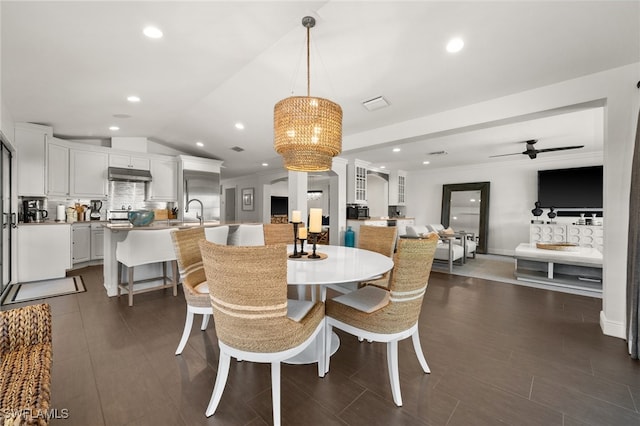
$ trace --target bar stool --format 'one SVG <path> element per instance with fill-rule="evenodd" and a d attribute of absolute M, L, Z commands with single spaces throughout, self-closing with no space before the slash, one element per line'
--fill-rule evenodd
<path fill-rule="evenodd" d="M 124 241 L 116 243 L 116 259 L 118 263 L 118 297 L 124 289 L 128 294 L 128 305 L 133 307 L 133 295 L 166 288 L 173 288 L 173 295 L 177 297 L 177 286 L 178 278 L 176 258 L 170 233 L 174 228 L 156 230 L 130 230 Z M 134 267 L 145 265 L 154 263 L 162 263 L 162 276 L 134 281 Z M 134 290 L 134 284 L 160 280 L 164 281 L 161 285 Z M 122 265 L 128 267 L 128 282 L 122 282 Z M 172 277 L 167 276 L 167 262 L 171 262 L 172 272 Z"/>

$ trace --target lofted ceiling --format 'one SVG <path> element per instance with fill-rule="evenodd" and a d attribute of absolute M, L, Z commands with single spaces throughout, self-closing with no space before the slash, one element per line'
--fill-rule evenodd
<path fill-rule="evenodd" d="M 350 146 L 349 135 L 640 61 L 640 3 L 636 1 L 513 1 L 509 2 L 351 1 L 164 1 L 112 2 L 108 1 L 32 2 L 2 0 L 0 4 L 2 51 L 2 101 L 14 120 L 50 124 L 58 137 L 73 139 L 106 139 L 112 136 L 141 136 L 188 153 L 224 160 L 223 177 L 239 176 L 283 166 L 273 149 L 273 104 L 289 95 L 306 95 L 305 54 L 305 30 L 300 23 L 302 16 L 313 15 L 318 23 L 311 31 L 311 95 L 329 98 L 343 106 L 344 158 L 356 155 L 379 166 L 416 170 L 427 160 L 435 167 L 490 161 L 530 161 L 525 155 L 488 159 L 492 155 L 523 151 L 525 139 L 538 139 L 538 148 L 585 144 L 584 152 L 602 151 L 602 107 L 475 129 L 466 129 L 425 139 L 393 141 L 363 150 Z M 382 95 L 391 103 L 387 108 L 368 112 L 360 102 Z M 445 51 L 446 41 L 455 36 L 464 37 L 465 48 L 454 55 Z M 165 36 L 155 41 L 141 34 L 146 25 L 156 25 Z M 128 95 L 139 95 L 141 102 L 133 104 L 126 101 Z M 427 153 L 442 150 L 448 154 L 427 158 Z M 235 129 L 235 122 L 243 122 L 245 130 Z M 108 130 L 113 124 L 121 128 L 116 133 Z M 569 151 L 541 155 L 571 155 Z M 402 151 L 389 153 L 397 145 Z"/>

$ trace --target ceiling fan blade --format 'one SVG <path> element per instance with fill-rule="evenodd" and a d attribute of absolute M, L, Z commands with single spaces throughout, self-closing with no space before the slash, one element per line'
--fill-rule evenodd
<path fill-rule="evenodd" d="M 565 150 L 576 149 L 583 148 L 584 146 L 585 145 L 581 145 L 579 146 L 569 146 L 553 148 L 548 148 L 536 150 L 539 153 L 545 152 L 549 152 Z"/>
<path fill-rule="evenodd" d="M 494 155 L 488 157 L 490 158 L 499 157 L 515 155 L 519 155 L 523 154 L 519 152 L 517 153 L 504 154 L 498 155 Z"/>

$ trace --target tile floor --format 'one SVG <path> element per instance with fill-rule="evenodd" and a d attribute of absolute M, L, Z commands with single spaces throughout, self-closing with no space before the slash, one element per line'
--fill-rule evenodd
<path fill-rule="evenodd" d="M 409 340 L 399 344 L 401 384 L 404 406 L 399 408 L 392 403 L 383 344 L 358 343 L 357 339 L 342 333 L 340 350 L 332 357 L 331 371 L 323 380 L 316 376 L 316 365 L 282 367 L 282 420 L 284 425 L 565 425 L 640 425 L 640 363 L 627 357 L 625 341 L 602 335 L 598 323 L 601 300 L 490 281 L 433 272 L 424 302 L 420 323 L 421 340 L 432 374 L 422 374 Z M 269 366 L 233 361 L 228 382 L 218 412 L 211 419 L 204 416 L 216 373 L 218 354 L 213 321 L 204 333 L 196 326 L 181 357 L 173 355 L 183 328 L 185 309 L 184 296 L 172 297 L 170 290 L 135 296 L 135 307 L 128 307 L 126 299 L 108 298 L 103 290 L 100 266 L 75 271 L 83 276 L 88 292 L 46 299 L 53 309 L 54 357 L 52 380 L 52 408 L 69 409 L 69 419 L 52 421 L 51 425 L 139 425 L 266 425 L 272 423 Z"/>

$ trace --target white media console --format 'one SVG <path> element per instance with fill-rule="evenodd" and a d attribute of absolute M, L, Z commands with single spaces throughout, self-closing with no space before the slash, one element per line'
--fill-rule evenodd
<path fill-rule="evenodd" d="M 515 275 L 518 280 L 534 283 L 543 284 L 545 288 L 552 288 L 595 297 L 602 297 L 602 264 L 603 258 L 602 254 L 598 249 L 591 247 L 577 247 L 571 251 L 537 249 L 535 243 L 522 243 L 515 249 Z"/>

